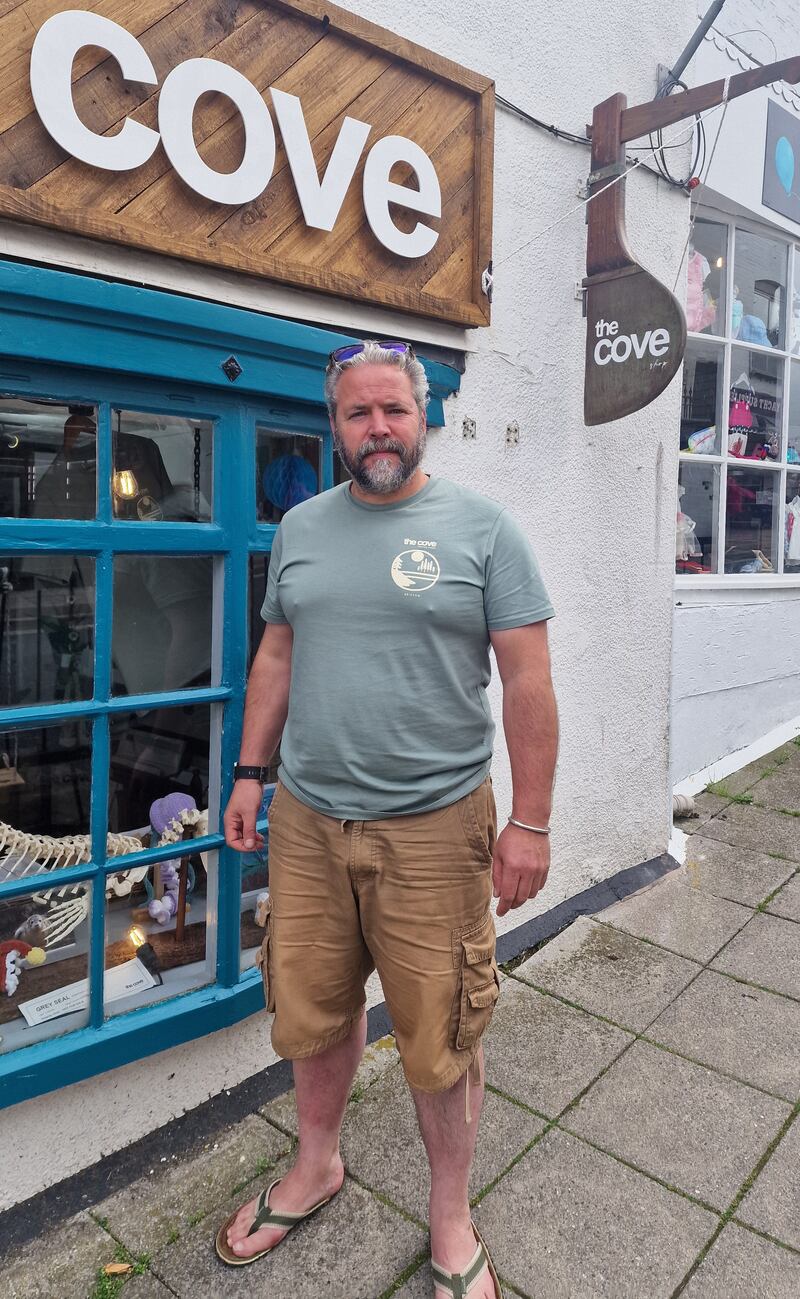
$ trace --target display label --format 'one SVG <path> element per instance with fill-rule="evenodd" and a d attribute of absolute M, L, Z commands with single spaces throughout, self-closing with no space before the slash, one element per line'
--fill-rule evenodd
<path fill-rule="evenodd" d="M 82 979 L 41 996 L 19 1004 L 18 1008 L 30 1027 L 88 1008 L 89 979 Z M 104 984 L 104 999 L 106 1003 L 143 992 L 155 986 L 156 980 L 137 957 L 105 971 Z"/>

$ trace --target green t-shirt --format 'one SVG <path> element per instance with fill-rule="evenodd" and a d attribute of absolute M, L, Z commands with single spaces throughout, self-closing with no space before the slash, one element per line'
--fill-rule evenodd
<path fill-rule="evenodd" d="M 452 803 L 478 786 L 488 773 L 495 730 L 485 690 L 490 680 L 489 633 L 549 619 L 553 613 L 527 538 L 502 506 L 449 480 L 432 477 L 420 491 L 402 501 L 384 505 L 363 504 L 343 484 L 295 507 L 283 518 L 273 546 L 262 616 L 268 623 L 290 624 L 294 635 L 288 716 L 281 745 L 280 779 L 297 798 L 321 813 L 344 819 L 368 820 L 427 811 Z"/>

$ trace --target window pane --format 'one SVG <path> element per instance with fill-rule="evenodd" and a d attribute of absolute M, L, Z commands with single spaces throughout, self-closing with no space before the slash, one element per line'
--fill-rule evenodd
<path fill-rule="evenodd" d="M 777 564 L 777 511 L 779 495 L 780 475 L 772 471 L 729 467 L 727 483 L 727 528 L 725 558 L 725 572 L 749 573 L 774 571 Z"/>
<path fill-rule="evenodd" d="M 114 588 L 112 689 L 114 694 L 134 694 L 208 686 L 211 680 L 211 652 L 214 560 L 212 556 L 176 556 L 125 554 L 114 558 Z"/>
<path fill-rule="evenodd" d="M 720 454 L 720 441 L 724 350 L 721 346 L 692 339 L 688 339 L 684 362 L 680 448 L 699 454 Z"/>
<path fill-rule="evenodd" d="M 206 522 L 211 519 L 212 480 L 212 426 L 209 422 L 168 415 L 157 415 L 115 410 L 113 417 L 113 464 L 112 493 L 114 517 L 121 520 Z"/>
<path fill-rule="evenodd" d="M 268 892 L 269 880 L 268 861 L 269 839 L 269 828 L 266 818 L 268 808 L 274 793 L 275 786 L 274 781 L 265 787 L 258 823 L 258 827 L 264 838 L 263 846 L 250 853 L 240 854 L 241 870 L 240 936 L 241 946 L 240 966 L 243 970 L 251 967 L 264 936 L 263 918 L 259 904 Z"/>
<path fill-rule="evenodd" d="M 158 709 L 132 715 L 111 715 L 111 753 L 109 803 L 109 829 L 116 833 L 149 836 L 153 803 L 171 794 L 190 795 L 199 809 L 204 810 L 208 805 L 210 707 L 189 706 Z"/>
<path fill-rule="evenodd" d="M 730 391 L 728 449 L 731 456 L 738 459 L 777 460 L 781 458 L 781 430 L 782 412 L 783 360 L 739 347 L 732 347 L 731 352 L 731 387 Z"/>
<path fill-rule="evenodd" d="M 40 892 L 33 896 L 0 903 L 0 1055 L 84 1026 L 88 1021 L 88 970 L 90 893 L 85 885 L 79 884 L 68 889 Z"/>
<path fill-rule="evenodd" d="M 298 435 L 272 430 L 262 426 L 256 429 L 256 485 L 257 519 L 263 523 L 278 523 L 285 513 L 295 505 L 317 494 L 321 488 L 322 437 Z"/>
<path fill-rule="evenodd" d="M 795 247 L 794 260 L 794 275 L 793 302 L 791 322 L 791 334 L 789 342 L 789 349 L 793 355 L 800 356 L 800 248 Z"/>
<path fill-rule="evenodd" d="M 89 835 L 91 723 L 85 720 L 69 720 L 60 725 L 4 731 L 0 720 L 0 839 L 0 878 L 18 878 L 36 870 L 76 864 L 75 852 L 79 845 L 52 844 L 46 841 L 32 844 L 13 838 L 12 830 L 21 835 L 60 839 L 66 836 Z"/>
<path fill-rule="evenodd" d="M 96 514 L 96 444 L 97 412 L 94 406 L 68 405 L 0 396 L 0 516 L 24 518 L 90 519 Z"/>
<path fill-rule="evenodd" d="M 182 855 L 156 866 L 126 873 L 125 893 L 108 898 L 106 915 L 105 1006 L 107 1015 L 114 1015 L 180 994 L 213 981 L 214 973 L 207 958 L 206 943 L 209 872 L 216 881 L 216 854 Z M 181 802 L 173 797 L 159 805 L 153 815 L 157 828 L 151 835 L 153 844 L 159 842 L 159 834 Z"/>
<path fill-rule="evenodd" d="M 681 461 L 676 540 L 676 573 L 702 573 L 715 572 L 717 568 L 717 547 L 716 542 L 720 473 L 720 465 Z"/>
<path fill-rule="evenodd" d="M 784 324 L 786 289 L 787 257 L 786 245 L 737 228 L 734 274 L 734 300 L 732 306 L 732 335 L 744 342 L 750 342 L 769 347 L 784 348 Z"/>
<path fill-rule="evenodd" d="M 718 223 L 698 219 L 695 223 L 687 270 L 687 286 L 686 309 L 687 327 L 690 331 L 717 334 L 725 333 L 725 289 L 727 258 L 727 226 Z"/>
<path fill-rule="evenodd" d="M 787 460 L 791 463 L 800 463 L 800 362 L 795 361 L 790 364 L 790 390 L 788 428 L 788 441 Z"/>
<path fill-rule="evenodd" d="M 787 476 L 786 497 L 787 504 L 784 537 L 784 567 L 787 572 L 797 573 L 800 569 L 800 472 L 789 472 Z"/>
<path fill-rule="evenodd" d="M 93 687 L 93 663 L 95 575 L 94 559 L 84 556 L 48 554 L 0 555 L 0 707 L 28 706 L 37 704 L 90 699 Z"/>

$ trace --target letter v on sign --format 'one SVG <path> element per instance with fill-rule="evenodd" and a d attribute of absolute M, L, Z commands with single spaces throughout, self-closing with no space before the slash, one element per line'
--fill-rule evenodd
<path fill-rule="evenodd" d="M 323 177 L 320 181 L 300 100 L 295 96 L 272 87 L 270 91 L 292 174 L 306 224 L 325 231 L 332 231 L 371 129 L 369 125 L 351 117 L 345 117 Z"/>

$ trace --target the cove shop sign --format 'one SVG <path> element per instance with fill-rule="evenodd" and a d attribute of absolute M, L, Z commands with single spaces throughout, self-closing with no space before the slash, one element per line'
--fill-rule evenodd
<path fill-rule="evenodd" d="M 471 325 L 489 323 L 489 308 L 480 280 L 490 260 L 493 93 L 491 82 L 320 0 L 137 0 L 115 0 L 98 12 L 39 5 L 34 30 L 23 2 L 0 17 L 0 48 L 13 51 L 0 98 L 0 214 L 337 294 Z"/>

